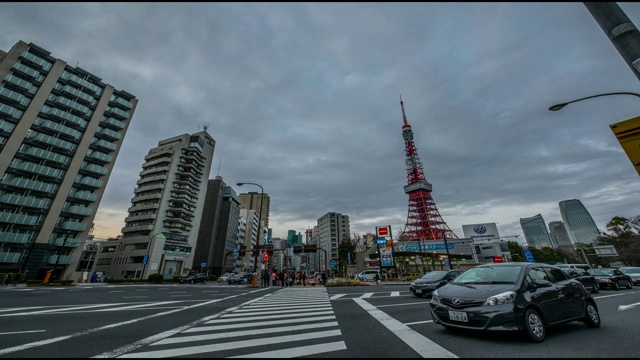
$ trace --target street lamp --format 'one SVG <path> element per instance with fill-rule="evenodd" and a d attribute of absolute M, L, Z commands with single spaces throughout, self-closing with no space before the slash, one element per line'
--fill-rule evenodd
<path fill-rule="evenodd" d="M 262 231 L 261 219 L 263 202 L 264 190 L 262 186 L 256 183 L 252 183 L 248 182 L 244 183 L 242 182 L 235 184 L 240 187 L 246 184 L 255 185 L 261 188 L 260 207 L 258 221 L 258 239 L 257 237 L 254 259 L 254 266 L 253 271 L 255 275 L 253 276 L 252 281 L 252 287 L 257 286 L 257 269 L 258 255 L 258 251 L 260 244 L 260 239 Z"/>
<path fill-rule="evenodd" d="M 550 107 L 548 110 L 553 111 L 558 111 L 560 110 L 567 105 L 576 102 L 597 97 L 607 96 L 614 95 L 631 95 L 635 96 L 640 97 L 640 94 L 635 93 L 631 92 L 615 92 L 611 93 L 605 93 L 586 97 L 578 99 L 564 103 L 557 104 Z"/>

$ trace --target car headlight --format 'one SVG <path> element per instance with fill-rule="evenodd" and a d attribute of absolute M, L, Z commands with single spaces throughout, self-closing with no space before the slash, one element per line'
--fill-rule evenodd
<path fill-rule="evenodd" d="M 439 295 L 438 296 L 438 291 L 436 290 L 435 289 L 432 293 L 431 298 L 431 302 L 440 302 Z"/>
<path fill-rule="evenodd" d="M 506 291 L 508 292 L 501 293 L 494 296 L 489 297 L 482 306 L 490 306 L 494 305 L 505 304 L 513 302 L 516 296 L 516 293 L 512 291 Z"/>

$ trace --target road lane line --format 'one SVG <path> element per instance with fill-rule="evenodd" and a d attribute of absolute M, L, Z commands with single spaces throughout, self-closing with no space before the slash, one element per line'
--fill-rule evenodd
<path fill-rule="evenodd" d="M 248 318 L 224 318 L 212 320 L 206 323 L 208 324 L 221 323 L 235 322 L 252 321 L 267 319 L 278 319 L 282 318 L 282 314 L 276 314 L 272 315 L 260 315 Z M 302 317 L 302 319 L 297 319 L 300 321 L 306 321 L 305 316 L 318 315 L 326 315 L 333 314 L 333 310 L 329 310 L 325 311 L 320 311 L 313 313 L 289 314 L 286 316 L 291 317 Z"/>
<path fill-rule="evenodd" d="M 268 307 L 262 307 L 264 306 L 256 307 L 250 306 L 237 311 L 235 312 L 238 313 L 242 313 L 259 311 L 262 312 L 272 310 L 282 311 L 282 306 Z M 328 304 L 324 304 L 308 305 L 303 308 L 308 310 L 322 308 L 331 307 L 331 303 L 326 303 Z"/>
<path fill-rule="evenodd" d="M 123 298 L 146 298 L 149 296 L 123 296 Z"/>
<path fill-rule="evenodd" d="M 263 298 L 256 298 L 234 307 L 226 309 L 218 313 L 192 322 L 183 326 L 176 328 L 151 336 L 128 345 L 126 345 L 112 351 L 93 356 L 93 358 L 114 358 L 135 350 L 141 347 L 161 340 L 171 336 L 188 330 L 194 327 L 207 322 L 212 319 L 214 319 L 238 309 L 245 305 L 253 303 Z M 258 289 L 244 294 L 247 294 L 262 291 L 262 289 Z M 206 303 L 207 304 L 216 302 L 220 300 L 213 300 Z M 228 298 L 232 298 L 240 295 L 235 295 Z"/>
<path fill-rule="evenodd" d="M 300 316 L 306 314 L 312 314 L 316 312 L 327 311 L 332 309 L 330 305 L 319 309 L 309 309 L 303 308 L 299 309 L 279 310 L 275 311 L 278 315 L 293 316 Z M 259 316 L 264 315 L 265 312 L 262 310 L 255 310 L 255 311 L 244 313 L 240 313 L 236 312 L 233 314 L 224 315 L 222 318 L 242 317 L 248 318 L 247 317 Z"/>
<path fill-rule="evenodd" d="M 435 357 L 446 358 L 457 358 L 459 357 L 429 339 L 421 335 L 404 324 L 380 310 L 363 299 L 356 298 L 352 299 L 373 317 L 386 327 L 401 340 L 411 347 L 415 351 L 424 358 L 431 358 Z"/>
<path fill-rule="evenodd" d="M 360 299 L 364 298 L 368 298 L 372 296 L 375 293 L 364 293 L 363 295 L 359 297 Z"/>
<path fill-rule="evenodd" d="M 118 290 L 120 291 L 108 291 L 109 293 L 122 292 L 124 291 L 122 290 Z"/>
<path fill-rule="evenodd" d="M 433 322 L 433 320 L 428 320 L 424 321 L 421 321 L 409 323 L 405 323 L 405 325 L 414 325 L 418 324 L 429 323 Z"/>
<path fill-rule="evenodd" d="M 180 302 L 178 301 L 163 301 L 165 302 L 150 303 L 135 305 L 117 308 L 111 309 L 103 309 L 95 310 L 95 312 L 110 311 L 119 311 L 138 308 L 144 307 L 155 306 L 163 305 L 173 303 Z"/>
<path fill-rule="evenodd" d="M 329 343 L 312 345 L 308 346 L 284 349 L 244 355 L 229 357 L 232 358 L 275 358 L 279 359 L 286 358 L 307 356 L 334 351 L 345 350 L 347 349 L 346 344 L 342 341 Z"/>
<path fill-rule="evenodd" d="M 250 323 L 232 324 L 223 325 L 205 326 L 196 327 L 183 331 L 186 333 L 206 331 L 229 330 L 227 329 L 245 328 L 256 327 L 268 325 L 270 326 L 275 325 L 315 321 L 326 320 L 331 320 L 335 319 L 335 315 L 328 315 L 326 316 L 310 317 L 302 319 L 289 319 L 272 321 L 254 322 Z M 208 324 L 209 322 L 205 323 Z"/>
<path fill-rule="evenodd" d="M 424 302 L 418 302 L 406 303 L 396 304 L 380 305 L 376 306 L 377 308 L 384 307 L 400 306 L 415 305 L 426 305 L 430 304 L 427 302 L 422 301 Z"/>
<path fill-rule="evenodd" d="M 0 333 L 0 335 L 18 334 L 27 333 L 44 332 L 47 330 L 32 330 L 30 331 L 22 331 L 10 332 Z"/>
<path fill-rule="evenodd" d="M 177 309 L 150 315 L 139 318 L 100 327 L 78 332 L 68 335 L 47 339 L 40 341 L 24 344 L 4 349 L 0 349 L 0 355 L 3 355 L 14 352 L 28 349 L 53 343 L 58 342 L 77 337 L 94 333 L 100 331 L 134 323 L 146 320 L 153 318 L 170 314 L 206 305 L 240 296 L 240 294 L 225 298 L 212 300 Z"/>
<path fill-rule="evenodd" d="M 400 292 L 399 291 L 395 291 L 391 293 L 392 298 L 393 297 L 396 296 L 400 296 Z"/>
<path fill-rule="evenodd" d="M 117 303 L 115 304 L 103 304 L 84 306 L 74 306 L 63 308 L 46 310 L 26 312 L 22 313 L 14 314 L 16 313 L 10 314 L 4 314 L 0 316 L 14 316 L 33 315 L 48 314 L 56 312 L 61 312 L 79 310 L 101 307 L 116 305 L 121 305 L 124 303 Z"/>
<path fill-rule="evenodd" d="M 339 329 L 333 330 L 310 333 L 298 334 L 268 338 L 264 338 L 214 344 L 162 350 L 150 351 L 137 353 L 123 354 L 120 358 L 148 358 L 185 356 L 204 353 L 246 348 L 256 346 L 260 346 L 287 343 L 296 341 L 311 340 L 316 340 L 322 338 L 340 336 L 342 335 Z"/>
<path fill-rule="evenodd" d="M 619 305 L 618 307 L 618 311 L 622 311 L 630 309 L 639 305 L 640 305 L 640 302 L 636 303 L 627 305 Z"/>
<path fill-rule="evenodd" d="M 594 299 L 606 298 L 611 297 L 622 296 L 628 294 L 626 293 L 617 293 L 619 294 L 606 295 L 602 296 L 594 297 Z"/>
<path fill-rule="evenodd" d="M 151 344 L 151 346 L 172 344 L 188 342 L 208 340 L 225 339 L 242 336 L 257 335 L 267 334 L 288 331 L 295 331 L 321 328 L 328 327 L 337 327 L 338 323 L 334 320 L 333 322 L 317 323 L 301 325 L 274 327 L 264 329 L 245 330 L 230 332 L 201 335 L 194 335 L 177 337 L 165 339 L 155 343 Z"/>

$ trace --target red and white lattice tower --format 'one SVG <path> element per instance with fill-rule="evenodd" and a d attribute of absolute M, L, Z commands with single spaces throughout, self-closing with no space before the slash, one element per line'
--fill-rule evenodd
<path fill-rule="evenodd" d="M 402 127 L 402 132 L 405 143 L 407 179 L 407 184 L 404 188 L 405 193 L 409 195 L 409 199 L 407 220 L 401 238 L 404 240 L 437 240 L 447 238 L 458 238 L 443 220 L 437 209 L 431 194 L 432 190 L 432 185 L 426 179 L 423 171 L 423 167 L 413 140 L 413 132 L 407 120 L 402 99 L 400 96 L 400 101 L 404 123 Z"/>

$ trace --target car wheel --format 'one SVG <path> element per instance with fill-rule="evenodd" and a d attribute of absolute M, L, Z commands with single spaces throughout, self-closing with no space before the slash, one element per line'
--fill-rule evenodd
<path fill-rule="evenodd" d="M 591 303 L 587 302 L 586 306 L 585 317 L 583 321 L 588 327 L 593 328 L 599 328 L 601 323 L 598 311 L 595 306 Z"/>
<path fill-rule="evenodd" d="M 594 293 L 598 293 L 600 292 L 599 287 L 600 286 L 596 283 L 594 283 L 592 289 L 593 289 L 592 292 Z"/>
<path fill-rule="evenodd" d="M 630 282 L 628 282 L 627 289 L 632 289 L 633 287 L 632 283 Z"/>
<path fill-rule="evenodd" d="M 193 280 L 191 280 L 190 283 L 193 284 L 196 282 Z"/>
<path fill-rule="evenodd" d="M 423 294 L 418 294 L 414 293 L 415 296 L 419 298 L 423 297 Z"/>
<path fill-rule="evenodd" d="M 531 341 L 536 342 L 540 342 L 544 341 L 546 334 L 545 326 L 541 316 L 537 311 L 532 309 L 528 309 L 525 313 L 525 327 Z"/>
<path fill-rule="evenodd" d="M 613 282 L 613 289 L 617 291 L 618 290 L 620 290 L 620 287 L 618 283 L 617 282 Z"/>

